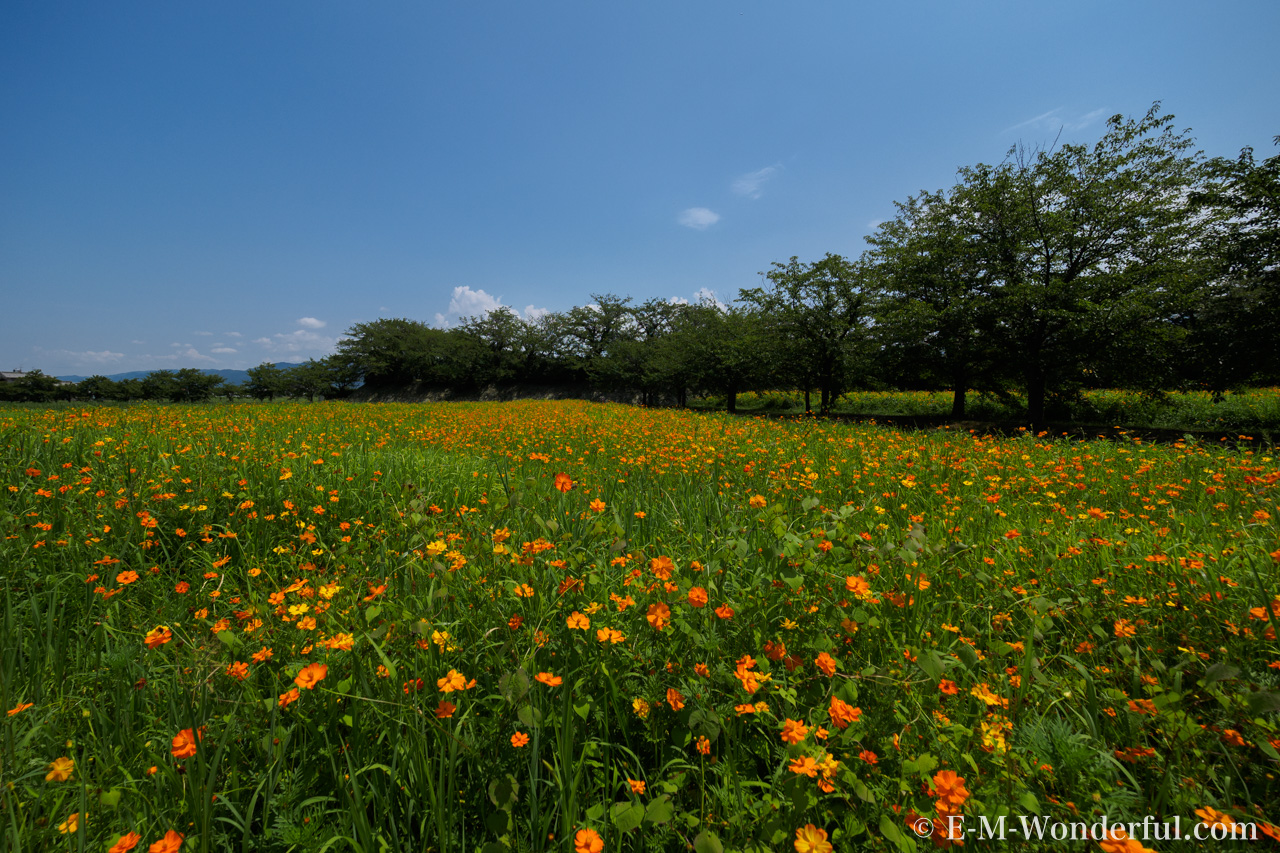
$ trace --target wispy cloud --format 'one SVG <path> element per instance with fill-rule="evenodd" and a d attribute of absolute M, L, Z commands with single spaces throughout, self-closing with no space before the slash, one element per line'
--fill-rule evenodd
<path fill-rule="evenodd" d="M 297 324 L 307 329 L 317 330 L 325 327 L 327 324 L 323 321 L 313 317 L 303 317 L 297 320 Z"/>
<path fill-rule="evenodd" d="M 1075 131 L 1084 129 L 1094 124 L 1107 115 L 1107 110 L 1103 108 L 1096 109 L 1083 114 L 1073 115 L 1065 112 L 1064 108 L 1059 107 L 1026 120 L 1005 129 L 1004 134 L 1026 129 L 1053 132 L 1060 130 Z"/>
<path fill-rule="evenodd" d="M 197 331 L 193 333 L 198 336 L 213 336 L 213 333 L 208 331 Z"/>
<path fill-rule="evenodd" d="M 66 363 L 81 365 L 100 365 L 113 364 L 124 358 L 124 354 L 108 350 L 98 351 L 74 351 L 63 349 L 49 350 L 38 347 L 34 349 L 42 358 L 47 357 Z"/>
<path fill-rule="evenodd" d="M 524 316 L 526 321 L 531 322 L 537 322 L 550 313 L 549 309 L 536 307 L 533 305 L 527 305 L 524 310 Z"/>
<path fill-rule="evenodd" d="M 778 165 L 773 165 L 742 175 L 734 179 L 731 185 L 733 192 L 741 196 L 753 199 L 759 198 L 762 193 L 761 189 L 763 185 L 777 174 L 782 168 Z"/>
<path fill-rule="evenodd" d="M 222 347 L 213 347 L 210 352 L 221 354 L 234 354 L 238 352 L 235 348 Z"/>
<path fill-rule="evenodd" d="M 321 357 L 332 352 L 337 342 L 336 338 L 319 334 L 313 330 L 303 328 L 287 333 L 278 333 L 269 337 L 261 337 L 251 341 L 269 352 L 278 353 L 295 353 L 313 357 Z"/>
<path fill-rule="evenodd" d="M 226 336 L 230 337 L 234 337 L 238 338 L 243 336 L 242 334 L 236 331 L 226 332 Z"/>
<path fill-rule="evenodd" d="M 695 207 L 684 210 L 679 216 L 677 221 L 680 225 L 699 231 L 705 230 L 720 220 L 720 215 L 709 209 L 702 207 Z"/>

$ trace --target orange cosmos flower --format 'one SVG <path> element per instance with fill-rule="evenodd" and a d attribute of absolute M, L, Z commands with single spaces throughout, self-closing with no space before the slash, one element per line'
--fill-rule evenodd
<path fill-rule="evenodd" d="M 861 714 L 861 709 L 852 706 L 833 696 L 830 703 L 829 715 L 834 725 L 841 729 L 847 728 L 850 723 L 857 722 Z"/>
<path fill-rule="evenodd" d="M 826 676 L 830 677 L 834 676 L 837 666 L 837 662 L 826 652 L 821 652 L 815 660 L 817 666 Z"/>
<path fill-rule="evenodd" d="M 767 502 L 764 496 L 758 494 L 753 496 L 749 499 L 748 503 L 749 507 L 758 509 L 766 506 Z"/>
<path fill-rule="evenodd" d="M 540 672 L 535 676 L 535 680 L 552 687 L 558 686 L 563 683 L 562 678 L 554 675 L 548 672 Z"/>
<path fill-rule="evenodd" d="M 141 840 L 141 835 L 131 831 L 119 837 L 109 849 L 107 853 L 127 853 L 135 848 Z"/>
<path fill-rule="evenodd" d="M 227 667 L 226 671 L 226 675 L 238 681 L 243 681 L 249 675 L 249 668 L 247 663 L 237 661 Z"/>
<path fill-rule="evenodd" d="M 588 617 L 575 610 L 566 620 L 566 624 L 569 629 L 586 630 L 590 628 L 590 621 Z"/>
<path fill-rule="evenodd" d="M 7 711 L 7 716 L 12 717 L 33 706 L 33 703 L 20 703 L 13 708 Z"/>
<path fill-rule="evenodd" d="M 678 711 L 685 706 L 684 698 L 682 694 L 673 688 L 668 688 L 666 692 L 666 701 L 671 707 L 673 711 Z"/>
<path fill-rule="evenodd" d="M 474 679 L 468 682 L 464 675 L 451 668 L 447 675 L 437 680 L 438 689 L 445 693 L 470 689 L 475 686 L 476 682 Z"/>
<path fill-rule="evenodd" d="M 733 618 L 736 612 L 726 603 L 719 607 L 714 611 L 719 618 L 727 620 Z"/>
<path fill-rule="evenodd" d="M 300 697 L 300 693 L 297 687 L 295 687 L 279 695 L 278 703 L 279 707 L 286 707 L 293 702 L 297 701 Z"/>
<path fill-rule="evenodd" d="M 956 695 L 958 692 L 958 687 L 955 682 L 947 679 L 944 679 L 939 682 L 938 689 L 943 693 L 949 695 Z"/>
<path fill-rule="evenodd" d="M 966 801 L 971 794 L 964 786 L 965 779 L 950 770 L 943 770 L 934 775 L 932 780 L 934 784 L 936 795 L 940 804 L 945 803 L 947 810 L 952 812 Z"/>
<path fill-rule="evenodd" d="M 698 585 L 690 589 L 688 595 L 688 600 L 691 606 L 698 608 L 703 608 L 707 606 L 708 602 L 708 595 L 706 590 Z"/>
<path fill-rule="evenodd" d="M 174 757 L 178 759 L 185 759 L 195 756 L 197 752 L 197 737 L 192 729 L 183 729 L 172 739 L 171 752 Z"/>
<path fill-rule="evenodd" d="M 698 752 L 703 755 L 710 755 L 710 740 L 704 736 L 700 736 L 696 741 L 695 746 Z"/>
<path fill-rule="evenodd" d="M 262 648 L 252 656 L 252 660 L 256 663 L 260 663 L 272 657 L 273 656 L 273 652 L 271 648 Z"/>
<path fill-rule="evenodd" d="M 74 833 L 78 831 L 78 826 L 80 815 L 79 813 L 71 813 L 66 820 L 57 827 L 60 833 L 65 834 Z"/>
<path fill-rule="evenodd" d="M 650 567 L 654 574 L 661 580 L 668 580 L 670 577 L 674 568 L 673 560 L 666 556 L 660 556 L 650 560 Z"/>
<path fill-rule="evenodd" d="M 598 499 L 595 499 L 590 502 L 589 507 L 591 510 L 597 513 L 603 512 L 606 508 L 606 503 Z"/>
<path fill-rule="evenodd" d="M 803 756 L 794 760 L 789 766 L 790 771 L 799 775 L 804 775 L 814 779 L 817 775 L 819 770 L 818 762 L 810 756 Z"/>
<path fill-rule="evenodd" d="M 784 722 L 782 731 L 779 735 L 783 741 L 794 745 L 803 741 L 809 732 L 809 727 L 805 726 L 802 720 L 798 721 L 787 718 Z"/>
<path fill-rule="evenodd" d="M 53 781 L 64 782 L 69 780 L 74 770 L 75 765 L 74 760 L 66 757 L 59 757 L 49 764 L 49 771 L 45 778 L 48 781 Z"/>
<path fill-rule="evenodd" d="M 153 649 L 172 641 L 172 633 L 167 626 L 158 626 L 153 629 L 145 636 L 144 641 L 148 648 Z"/>
<path fill-rule="evenodd" d="M 128 570 L 118 574 L 116 578 L 117 583 L 123 585 L 127 585 L 137 581 L 139 576 L 136 571 Z"/>
<path fill-rule="evenodd" d="M 516 748 L 521 748 L 527 745 L 530 740 L 530 735 L 518 731 L 512 735 L 510 741 L 512 746 Z"/>
<path fill-rule="evenodd" d="M 632 793 L 639 795 L 643 795 L 646 790 L 646 785 L 645 781 L 628 779 L 627 781 Z"/>
<path fill-rule="evenodd" d="M 327 665 L 319 663 L 313 663 L 304 667 L 294 679 L 294 683 L 300 688 L 309 690 L 314 688 L 317 683 L 325 678 L 327 674 Z"/>
<path fill-rule="evenodd" d="M 574 840 L 574 853 L 601 853 L 604 847 L 603 840 L 596 831 L 588 828 L 577 830 Z"/>
<path fill-rule="evenodd" d="M 148 849 L 148 853 L 179 853 L 184 837 L 183 835 L 173 830 L 169 830 L 162 839 L 152 843 Z"/>
<path fill-rule="evenodd" d="M 439 704 L 435 713 L 438 718 L 451 718 L 456 710 L 456 706 L 454 703 L 442 700 Z"/>
<path fill-rule="evenodd" d="M 797 829 L 793 848 L 799 853 L 833 853 L 833 848 L 828 839 L 827 831 L 817 828 L 810 823 L 805 826 Z"/>
<path fill-rule="evenodd" d="M 566 493 L 572 490 L 573 486 L 573 480 L 569 475 L 562 473 L 556 473 L 554 480 L 554 487 L 562 493 Z"/>
<path fill-rule="evenodd" d="M 646 618 L 650 625 L 659 631 L 664 630 L 670 620 L 670 608 L 664 603 L 659 602 L 649 606 Z"/>
<path fill-rule="evenodd" d="M 1117 619 L 1114 624 L 1114 633 L 1117 638 L 1125 638 L 1134 636 L 1136 633 L 1136 628 L 1130 621 L 1123 619 Z"/>
<path fill-rule="evenodd" d="M 874 765 L 878 763 L 878 756 L 873 752 L 868 750 L 864 750 L 859 753 L 860 759 L 869 764 Z"/>

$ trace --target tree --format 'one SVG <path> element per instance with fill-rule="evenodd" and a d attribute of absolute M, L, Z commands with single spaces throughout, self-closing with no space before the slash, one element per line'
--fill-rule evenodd
<path fill-rule="evenodd" d="M 177 392 L 177 376 L 173 371 L 165 370 L 157 370 L 149 373 L 141 380 L 140 389 L 145 400 L 172 400 Z"/>
<path fill-rule="evenodd" d="M 1111 367 L 1142 354 L 1152 378 L 1166 367 L 1168 354 L 1142 349 L 1158 339 L 1162 295 L 1183 273 L 1196 237 L 1196 221 L 1189 200 L 1199 165 L 1187 131 L 1174 132 L 1172 116 L 1160 115 L 1158 103 L 1140 120 L 1111 117 L 1106 134 L 1094 146 L 1066 145 L 1052 151 L 1011 150 L 1011 160 L 997 168 L 982 166 L 960 170 L 977 259 L 992 286 L 995 340 L 1009 368 L 1020 375 L 1032 424 L 1043 424 L 1047 394 L 1067 390 L 1084 380 L 1086 370 Z"/>
<path fill-rule="evenodd" d="M 1191 199 L 1208 219 L 1207 235 L 1200 249 L 1204 286 L 1198 289 L 1177 322 L 1187 330 L 1186 377 L 1220 395 L 1229 388 L 1247 384 L 1268 384 L 1280 381 L 1280 284 L 1280 154 L 1256 163 L 1251 148 L 1244 148 L 1237 159 L 1217 158 L 1206 163 L 1206 182 Z M 1280 146 L 1280 135 L 1273 140 Z"/>
<path fill-rule="evenodd" d="M 375 321 L 353 325 L 338 343 L 335 358 L 350 369 L 367 386 L 374 389 L 400 389 L 415 382 L 431 383 L 438 380 L 438 368 L 447 351 L 449 338 L 445 331 L 432 328 L 420 322 L 406 319 L 380 319 Z"/>
<path fill-rule="evenodd" d="M 181 402 L 188 403 L 208 401 L 225 381 L 221 376 L 214 374 L 208 374 L 194 368 L 183 368 L 174 375 L 174 385 L 170 395 L 174 402 Z"/>
<path fill-rule="evenodd" d="M 876 316 L 876 332 L 881 342 L 880 358 L 905 384 L 949 387 L 953 392 L 951 418 L 964 418 L 968 389 L 988 383 L 993 360 L 990 338 L 992 315 L 990 309 L 994 282 L 979 263 L 969 226 L 970 212 L 964 186 L 949 191 L 923 192 L 897 205 L 898 217 L 880 225 L 875 235 L 868 238 L 879 273 L 877 279 L 884 297 Z"/>
<path fill-rule="evenodd" d="M 840 256 L 828 253 L 822 260 L 802 265 L 794 255 L 787 264 L 774 263 L 770 272 L 760 274 L 769 281 L 769 287 L 743 290 L 740 298 L 768 316 L 776 325 L 781 339 L 786 342 L 785 359 L 794 382 L 806 391 L 806 411 L 810 410 L 808 388 L 820 388 L 822 412 L 827 413 L 857 375 L 861 380 L 869 366 L 870 346 L 870 300 L 867 266 L 861 262 L 851 262 Z"/>
<path fill-rule="evenodd" d="M 244 386 L 245 393 L 256 399 L 270 401 L 276 396 L 285 392 L 287 381 L 285 370 L 277 367 L 274 363 L 267 362 L 246 370 L 248 380 Z"/>
<path fill-rule="evenodd" d="M 82 380 L 76 385 L 75 393 L 79 397 L 95 401 L 114 400 L 120 399 L 120 387 L 116 382 L 103 375 L 93 375 Z"/>

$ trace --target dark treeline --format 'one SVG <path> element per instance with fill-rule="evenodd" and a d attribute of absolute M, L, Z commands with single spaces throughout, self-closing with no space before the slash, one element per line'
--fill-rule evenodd
<path fill-rule="evenodd" d="M 954 187 L 908 197 L 868 240 L 870 247 L 856 260 L 830 254 L 815 262 L 774 263 L 757 287 L 742 289 L 733 303 L 680 304 L 593 293 L 591 304 L 526 322 L 505 307 L 444 330 L 410 319 L 384 319 L 352 326 L 332 356 L 284 371 L 267 364 L 254 368 L 242 392 L 265 400 L 279 395 L 341 397 L 360 387 L 363 398 L 432 391 L 468 396 L 489 387 L 559 386 L 638 395 L 648 404 L 683 404 L 689 394 L 722 394 L 733 411 L 737 394 L 748 390 L 803 389 L 810 407 L 828 411 L 845 391 L 860 389 L 953 389 L 953 417 L 964 417 L 967 394 L 1022 392 L 1028 420 L 1036 424 L 1087 386 L 1159 391 L 1199 389 L 1215 392 L 1280 382 L 1280 156 L 1257 162 L 1249 148 L 1233 159 L 1206 159 L 1156 106 L 1140 119 L 1112 118 L 1097 144 L 1011 150 L 1002 164 L 961 168 Z M 179 384 L 169 399 L 198 398 Z"/>

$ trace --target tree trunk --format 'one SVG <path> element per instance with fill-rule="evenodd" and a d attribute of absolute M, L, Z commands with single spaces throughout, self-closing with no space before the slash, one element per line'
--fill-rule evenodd
<path fill-rule="evenodd" d="M 811 414 L 811 408 L 810 391 L 807 387 L 804 392 L 805 414 Z"/>
<path fill-rule="evenodd" d="M 737 390 L 735 389 L 729 391 L 727 395 L 727 412 L 731 414 L 736 414 L 736 404 Z"/>
<path fill-rule="evenodd" d="M 962 372 L 957 372 L 953 377 L 953 400 L 951 414 L 952 418 L 958 420 L 963 419 L 965 414 L 967 389 L 966 386 L 966 379 Z"/>
<path fill-rule="evenodd" d="M 1037 370 L 1027 378 L 1027 395 L 1028 417 L 1032 429 L 1038 431 L 1044 429 L 1045 423 L 1046 380 L 1042 371 Z"/>

